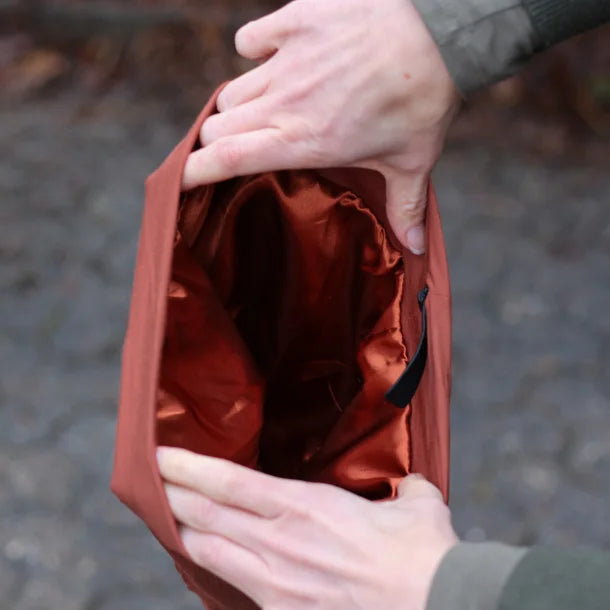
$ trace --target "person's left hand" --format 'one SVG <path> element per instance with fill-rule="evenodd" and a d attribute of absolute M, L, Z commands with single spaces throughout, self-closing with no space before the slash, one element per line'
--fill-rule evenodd
<path fill-rule="evenodd" d="M 243 57 L 263 62 L 232 81 L 220 93 L 215 103 L 219 112 L 208 117 L 201 128 L 201 148 L 188 156 L 183 174 L 182 190 L 239 176 L 286 169 L 357 167 L 378 171 L 386 180 L 386 216 L 397 239 L 417 255 L 426 250 L 424 226 L 430 173 L 442 150 L 449 125 L 458 108 L 460 97 L 436 44 L 411 0 L 293 0 L 274 12 L 243 26 L 236 34 L 236 49 Z"/>
<path fill-rule="evenodd" d="M 183 544 L 195 562 L 243 591 L 265 610 L 323 608 L 327 610 L 384 609 L 423 610 L 435 572 L 443 556 L 458 541 L 451 525 L 450 514 L 438 490 L 420 475 L 410 475 L 400 483 L 398 499 L 385 502 L 371 502 L 334 486 L 276 478 L 221 459 L 198 455 L 181 449 L 159 448 L 158 462 L 172 512 L 179 523 Z"/>

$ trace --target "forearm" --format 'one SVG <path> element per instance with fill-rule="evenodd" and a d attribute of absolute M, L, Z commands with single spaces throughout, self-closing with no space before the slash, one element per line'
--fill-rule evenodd
<path fill-rule="evenodd" d="M 610 553 L 590 550 L 572 550 L 560 551 L 540 548 L 522 549 L 493 543 L 477 544 L 462 543 L 453 548 L 443 560 L 434 579 L 426 610 L 575 610 L 607 610 L 610 606 Z"/>
<path fill-rule="evenodd" d="M 513 74 L 534 54 L 553 44 L 610 20 L 610 0 L 461 0 L 412 0 L 437 44 L 448 68 L 457 86 L 463 94 L 467 94 Z"/>

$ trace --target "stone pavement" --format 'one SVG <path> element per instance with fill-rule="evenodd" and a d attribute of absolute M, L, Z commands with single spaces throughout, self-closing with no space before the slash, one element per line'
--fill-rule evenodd
<path fill-rule="evenodd" d="M 114 432 L 120 357 L 141 211 L 143 179 L 172 148 L 193 116 L 169 119 L 167 108 L 132 97 L 126 90 L 96 103 L 79 97 L 4 107 L 0 116 L 0 224 L 0 362 L 0 609 L 5 610 L 193 610 L 200 606 L 184 588 L 167 557 L 144 527 L 108 491 Z M 472 145 L 449 148 L 436 173 L 453 277 L 455 337 L 453 421 L 453 507 L 457 531 L 470 540 L 499 539 L 514 543 L 610 545 L 610 353 L 610 172 L 573 165 L 552 165 Z"/>

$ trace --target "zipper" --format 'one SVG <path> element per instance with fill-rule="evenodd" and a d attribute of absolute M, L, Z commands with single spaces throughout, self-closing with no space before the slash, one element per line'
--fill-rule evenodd
<path fill-rule="evenodd" d="M 420 383 L 425 367 L 427 359 L 427 319 L 425 303 L 429 290 L 427 286 L 418 292 L 417 298 L 422 318 L 421 327 L 421 333 L 417 348 L 407 367 L 400 377 L 386 393 L 385 398 L 390 402 L 399 408 L 405 408 L 411 401 Z"/>

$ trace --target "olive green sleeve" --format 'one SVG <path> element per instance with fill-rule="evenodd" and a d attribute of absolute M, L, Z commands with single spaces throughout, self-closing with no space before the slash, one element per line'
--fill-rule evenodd
<path fill-rule="evenodd" d="M 528 552 L 518 564 L 507 581 L 502 592 L 498 610 L 610 610 L 610 553 L 585 549 L 577 550 L 562 550 L 535 548 Z"/>
<path fill-rule="evenodd" d="M 501 595 L 505 585 L 517 564 L 518 564 L 528 550 L 495 543 L 460 543 L 449 551 L 442 561 L 435 575 L 425 610 L 498 610 Z"/>
<path fill-rule="evenodd" d="M 606 22 L 610 21 L 610 0 L 522 0 L 532 20 L 533 26 L 541 38 L 543 45 L 547 47 L 580 33 L 589 30 Z"/>
<path fill-rule="evenodd" d="M 583 549 L 563 550 L 539 548 L 525 549 L 494 543 L 459 543 L 447 554 L 441 563 L 433 580 L 427 603 L 426 610 L 610 610 L 610 552 Z"/>
<path fill-rule="evenodd" d="M 412 0 L 436 43 L 450 74 L 461 93 L 466 95 L 513 74 L 532 56 L 541 45 L 539 36 L 533 25 L 529 14 L 520 0 Z"/>
<path fill-rule="evenodd" d="M 464 95 L 485 87 L 514 73 L 535 53 L 574 35 L 610 21 L 610 0 L 412 0 L 436 43 L 451 75 L 457 87 Z"/>

